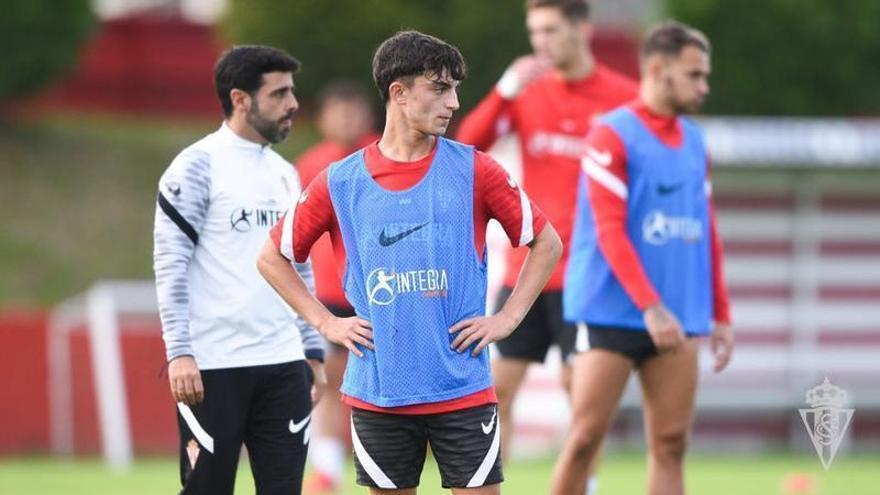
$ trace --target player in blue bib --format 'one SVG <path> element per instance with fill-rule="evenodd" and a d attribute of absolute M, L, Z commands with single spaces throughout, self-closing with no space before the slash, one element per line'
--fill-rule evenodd
<path fill-rule="evenodd" d="M 718 372 L 729 362 L 733 345 L 720 262 L 720 246 L 712 214 L 705 142 L 695 123 L 681 114 L 696 112 L 709 92 L 710 46 L 702 32 L 673 21 L 651 30 L 641 50 L 642 79 L 639 100 L 603 116 L 588 139 L 563 299 L 565 319 L 580 325 L 572 387 L 573 417 L 571 430 L 554 472 L 551 494 L 583 494 L 588 468 L 594 460 L 631 373 L 637 371 L 641 383 L 648 449 L 648 494 L 684 494 L 683 459 L 693 413 L 698 370 L 698 340 L 693 337 L 710 335 Z"/>
<path fill-rule="evenodd" d="M 386 107 L 386 125 L 381 140 L 334 164 L 327 170 L 325 191 L 311 185 L 296 207 L 296 225 L 306 225 L 309 217 L 333 217 L 347 257 L 343 285 L 357 317 L 335 318 L 308 290 L 283 253 L 287 242 L 296 247 L 297 226 L 282 230 L 280 246 L 268 241 L 261 257 L 260 270 L 282 297 L 328 339 L 351 350 L 341 390 L 352 410 L 352 438 L 358 482 L 374 493 L 415 494 L 429 444 L 440 469 L 442 486 L 458 494 L 499 494 L 501 481 L 500 428 L 486 345 L 508 336 L 521 321 L 550 276 L 562 252 L 562 244 L 550 223 L 533 224 L 534 211 L 527 197 L 505 173 L 495 164 L 478 172 L 475 163 L 486 159 L 470 147 L 442 137 L 458 104 L 457 87 L 467 71 L 459 50 L 432 36 L 412 31 L 398 33 L 378 46 L 373 62 L 373 76 Z M 475 213 L 486 208 L 486 188 L 477 196 L 476 180 L 491 175 L 496 195 L 500 186 L 509 204 L 522 211 L 518 244 L 529 245 L 530 253 L 513 294 L 499 313 L 484 317 L 487 285 L 485 242 L 477 234 L 485 232 L 485 218 Z M 332 212 L 320 208 L 329 203 Z"/>

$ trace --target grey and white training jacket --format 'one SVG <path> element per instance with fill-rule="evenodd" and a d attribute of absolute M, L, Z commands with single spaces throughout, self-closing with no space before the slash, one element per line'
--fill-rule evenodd
<path fill-rule="evenodd" d="M 239 137 L 224 123 L 218 130 L 186 148 L 175 158 L 160 179 L 154 229 L 154 267 L 160 315 L 168 360 L 183 355 L 193 355 L 201 370 L 274 364 L 309 358 L 323 358 L 323 338 L 279 297 L 257 271 L 256 260 L 270 230 L 299 196 L 301 187 L 294 168 L 271 148 Z M 311 266 L 307 263 L 294 265 L 312 291 L 314 283 Z"/>

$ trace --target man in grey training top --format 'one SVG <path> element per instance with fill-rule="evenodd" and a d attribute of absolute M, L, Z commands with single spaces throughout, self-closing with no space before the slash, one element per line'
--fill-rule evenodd
<path fill-rule="evenodd" d="M 256 258 L 271 228 L 300 194 L 300 184 L 293 167 L 269 146 L 284 140 L 291 130 L 293 114 L 298 107 L 292 78 L 300 63 L 280 50 L 262 46 L 240 46 L 223 53 L 215 68 L 215 86 L 226 118 L 219 129 L 185 149 L 176 157 L 160 179 L 154 231 L 154 269 L 172 396 L 177 403 L 180 438 L 180 476 L 184 494 L 232 494 L 242 443 L 246 444 L 258 494 L 300 494 L 309 437 L 311 405 L 319 400 L 326 383 L 323 368 L 323 342 L 319 334 L 287 307 L 257 272 Z M 311 284 L 311 266 L 297 263 L 297 271 Z"/>

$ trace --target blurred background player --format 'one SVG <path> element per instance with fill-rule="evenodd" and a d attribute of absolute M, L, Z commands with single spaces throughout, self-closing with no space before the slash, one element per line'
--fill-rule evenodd
<path fill-rule="evenodd" d="M 545 213 L 558 232 L 566 247 L 562 258 L 547 285 L 517 331 L 496 345 L 500 355 L 492 363 L 499 403 L 505 456 L 510 449 L 511 413 L 514 400 L 530 364 L 543 362 L 551 345 L 559 346 L 563 363 L 561 380 L 564 388 L 569 391 L 571 367 L 568 359 L 574 348 L 576 331 L 574 326 L 565 323 L 562 316 L 562 285 L 576 201 L 580 161 L 584 148 L 584 138 L 598 116 L 634 98 L 637 93 L 637 83 L 595 61 L 589 46 L 593 28 L 589 18 L 589 5 L 586 0 L 527 0 L 525 4 L 527 30 L 534 53 L 516 59 L 505 72 L 496 86 L 464 120 L 459 128 L 457 138 L 482 150 L 488 150 L 505 131 L 518 134 L 522 160 L 522 185 L 532 199 Z M 514 285 L 527 250 L 509 248 L 504 283 L 497 307 L 504 303 Z"/>
<path fill-rule="evenodd" d="M 260 258 L 260 271 L 288 303 L 302 312 L 329 339 L 351 350 L 342 387 L 345 402 L 352 406 L 351 427 L 358 483 L 374 493 L 415 494 L 429 444 L 440 470 L 442 485 L 457 494 L 498 494 L 503 481 L 497 408 L 486 347 L 514 331 L 548 279 L 563 249 L 554 229 L 498 163 L 472 147 L 442 137 L 459 105 L 456 86 L 466 77 L 466 64 L 458 49 L 437 38 L 413 31 L 400 32 L 380 44 L 373 59 L 373 76 L 387 110 L 383 138 L 332 166 L 312 181 L 299 202 L 273 230 Z M 334 246 L 345 245 L 346 260 L 345 290 L 359 317 L 337 318 L 309 293 L 289 261 L 305 258 L 315 240 L 329 230 Z M 485 316 L 487 282 L 485 232 L 488 221 L 494 217 L 503 226 L 513 244 L 531 247 L 516 288 L 502 309 L 492 316 Z"/>
<path fill-rule="evenodd" d="M 639 99 L 602 117 L 588 139 L 570 259 L 565 281 L 564 302 L 566 319 L 586 325 L 586 338 L 580 338 L 572 381 L 573 418 L 569 434 L 554 471 L 551 494 L 582 494 L 587 471 L 606 433 L 632 370 L 637 371 L 641 385 L 648 450 L 648 493 L 652 495 L 684 494 L 683 459 L 693 414 L 698 370 L 698 336 L 710 335 L 716 373 L 727 367 L 733 348 L 728 299 L 722 268 L 722 251 L 712 206 L 707 154 L 702 132 L 693 121 L 681 115 L 698 112 L 709 92 L 710 44 L 702 32 L 673 21 L 652 29 L 640 50 L 642 79 Z"/>
<path fill-rule="evenodd" d="M 304 188 L 330 164 L 377 140 L 379 136 L 374 130 L 374 116 L 369 96 L 365 88 L 357 82 L 341 80 L 329 83 L 319 94 L 316 122 L 323 140 L 309 148 L 294 161 Z M 315 408 L 309 458 L 313 470 L 304 483 L 304 492 L 308 494 L 330 493 L 340 487 L 349 440 L 348 427 L 349 409 L 339 399 L 337 392 L 340 388 L 348 351 L 337 344 L 328 343 L 325 364 L 329 392 Z M 341 317 L 354 316 L 353 309 L 345 297 L 340 278 L 344 270 L 344 253 L 337 258 L 334 254 L 328 234 L 324 234 L 313 246 L 310 256 L 315 277 L 316 297 L 334 314 Z"/>
<path fill-rule="evenodd" d="M 154 270 L 172 396 L 177 403 L 180 440 L 180 478 L 184 494 L 233 494 L 242 443 L 246 445 L 257 492 L 300 494 L 307 451 L 312 403 L 319 400 L 325 386 L 322 340 L 316 330 L 288 309 L 256 271 L 256 257 L 270 229 L 283 214 L 282 208 L 301 193 L 297 175 L 271 146 L 287 139 L 298 103 L 294 94 L 293 73 L 299 69 L 299 62 L 280 50 L 264 46 L 238 46 L 222 54 L 215 67 L 215 88 L 226 118 L 219 129 L 178 153 L 160 180 L 154 231 Z M 296 265 L 296 270 L 311 284 L 311 267 L 306 263 Z"/>

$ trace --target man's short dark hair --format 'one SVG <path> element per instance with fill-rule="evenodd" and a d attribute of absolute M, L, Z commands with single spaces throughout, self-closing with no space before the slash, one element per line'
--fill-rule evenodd
<path fill-rule="evenodd" d="M 590 12 L 590 6 L 588 0 L 526 0 L 525 7 L 527 11 L 536 8 L 550 7 L 560 9 L 564 17 L 570 21 L 582 21 L 589 20 Z"/>
<path fill-rule="evenodd" d="M 374 80 L 383 103 L 387 104 L 389 100 L 389 85 L 399 79 L 405 79 L 407 84 L 411 84 L 413 79 L 422 75 L 440 75 L 447 73 L 454 80 L 461 81 L 467 77 L 467 68 L 463 57 L 457 48 L 435 37 L 415 31 L 402 31 L 381 43 L 374 54 L 372 66 Z"/>
<path fill-rule="evenodd" d="M 702 32 L 683 23 L 675 21 L 667 21 L 651 29 L 642 45 L 640 55 L 642 60 L 655 54 L 677 57 L 686 46 L 694 46 L 707 54 L 711 54 L 711 46 L 709 40 Z"/>
<path fill-rule="evenodd" d="M 234 47 L 222 53 L 215 66 L 214 78 L 216 92 L 226 117 L 232 115 L 233 107 L 230 95 L 231 89 L 239 89 L 253 96 L 263 83 L 263 74 L 273 72 L 285 72 L 296 73 L 300 67 L 300 62 L 285 52 L 272 47 L 257 45 L 243 45 Z"/>
<path fill-rule="evenodd" d="M 338 80 L 330 83 L 323 87 L 318 94 L 317 101 L 317 107 L 319 111 L 323 110 L 324 106 L 330 101 L 361 102 L 369 106 L 370 104 L 370 98 L 366 89 L 362 84 L 351 80 Z"/>

